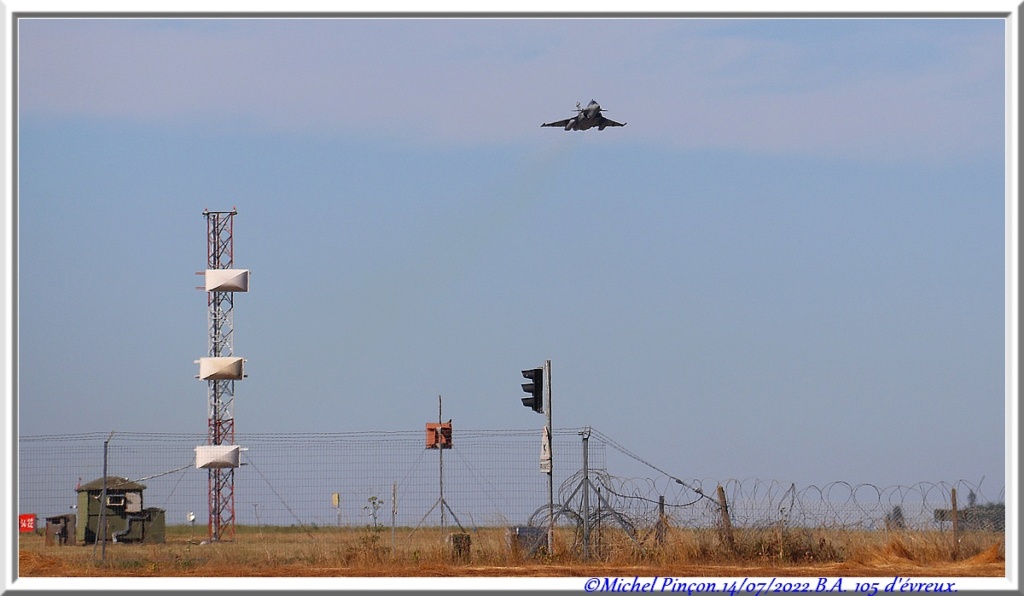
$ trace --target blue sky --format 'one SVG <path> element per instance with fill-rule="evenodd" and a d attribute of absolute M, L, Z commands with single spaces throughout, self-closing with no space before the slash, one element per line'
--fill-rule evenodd
<path fill-rule="evenodd" d="M 679 477 L 891 484 L 969 480 L 993 498 L 1003 489 L 1005 464 L 1005 23 L 998 19 L 86 19 L 20 19 L 18 25 L 18 416 L 21 435 L 113 430 L 191 432 L 206 429 L 206 388 L 193 361 L 206 353 L 206 299 L 195 273 L 205 268 L 205 210 L 236 209 L 235 264 L 252 270 L 251 291 L 235 297 L 235 354 L 247 358 L 247 379 L 237 384 L 235 414 L 238 432 L 337 431 L 418 428 L 436 416 L 437 394 L 458 429 L 540 428 L 543 418 L 519 404 L 521 371 L 552 359 L 555 427 L 593 426 Z M 625 128 L 570 133 L 539 126 L 594 98 Z"/>

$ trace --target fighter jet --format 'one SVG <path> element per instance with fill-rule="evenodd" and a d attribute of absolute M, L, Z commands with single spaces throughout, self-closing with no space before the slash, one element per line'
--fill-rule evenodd
<path fill-rule="evenodd" d="M 569 119 L 542 124 L 542 127 L 564 127 L 564 131 L 577 130 L 586 130 L 596 126 L 600 131 L 609 126 L 624 126 L 626 123 L 619 123 L 604 117 L 601 113 L 602 109 L 598 103 L 592 99 L 586 108 L 581 108 L 578 101 L 576 105 L 576 109 L 577 115 Z"/>

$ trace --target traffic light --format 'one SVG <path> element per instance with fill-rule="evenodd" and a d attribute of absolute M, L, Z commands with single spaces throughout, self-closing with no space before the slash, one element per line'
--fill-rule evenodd
<path fill-rule="evenodd" d="M 536 412 L 543 413 L 544 409 L 543 397 L 544 375 L 543 368 L 533 368 L 535 369 L 523 370 L 522 375 L 530 381 L 522 384 L 522 390 L 532 396 L 521 398 L 524 406 L 532 408 Z"/>

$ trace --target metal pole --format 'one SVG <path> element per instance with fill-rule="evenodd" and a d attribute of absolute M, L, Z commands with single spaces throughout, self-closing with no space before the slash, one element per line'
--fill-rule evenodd
<path fill-rule="evenodd" d="M 441 519 L 441 539 L 443 542 L 446 522 L 445 515 L 445 509 L 443 475 L 443 460 L 444 444 L 442 439 L 443 433 L 440 426 L 442 423 L 442 399 L 440 394 L 438 397 L 439 409 L 438 428 L 435 432 L 437 433 L 436 437 L 438 441 L 439 461 L 439 499 Z"/>
<path fill-rule="evenodd" d="M 582 438 L 583 451 L 583 495 L 582 499 L 583 511 L 583 556 L 584 560 L 589 560 L 589 554 L 590 523 L 589 508 L 589 496 L 590 486 L 589 475 L 588 446 L 590 430 L 588 426 L 582 433 L 583 439 Z"/>
<path fill-rule="evenodd" d="M 550 459 L 550 466 L 548 472 L 548 529 L 547 544 L 549 556 L 553 556 L 554 534 L 553 480 L 553 463 L 554 459 L 552 449 L 553 440 L 551 386 L 551 361 L 546 359 L 543 369 L 543 388 L 547 430 L 548 452 Z"/>
<path fill-rule="evenodd" d="M 105 555 L 107 536 L 107 523 L 106 519 L 107 499 L 108 452 L 108 445 L 114 434 L 113 430 L 104 442 L 103 453 L 103 477 L 100 504 L 100 518 L 99 522 L 102 534 L 101 553 L 101 560 L 105 562 Z"/>

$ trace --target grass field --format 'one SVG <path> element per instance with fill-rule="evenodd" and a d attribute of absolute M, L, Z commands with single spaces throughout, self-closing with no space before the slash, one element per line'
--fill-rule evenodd
<path fill-rule="evenodd" d="M 1005 575 L 1004 534 L 992 532 L 964 532 L 960 541 L 959 556 L 954 556 L 951 532 L 901 532 L 783 529 L 737 530 L 731 547 L 716 529 L 701 530 L 668 528 L 659 543 L 651 531 L 637 544 L 620 531 L 604 531 L 591 536 L 591 556 L 584 561 L 575 531 L 560 527 L 556 532 L 554 555 L 540 553 L 530 558 L 510 547 L 504 528 L 482 528 L 469 532 L 471 543 L 468 554 L 458 557 L 437 528 L 409 529 L 365 528 L 238 527 L 234 541 L 204 544 L 205 533 L 194 535 L 188 526 L 168 527 L 165 544 L 107 544 L 104 561 L 98 545 L 46 546 L 40 534 L 21 534 L 19 546 L 19 577 L 382 577 L 525 577 L 642 576 L 713 577 L 762 576 L 812 577 L 829 576 L 1001 577 Z"/>

